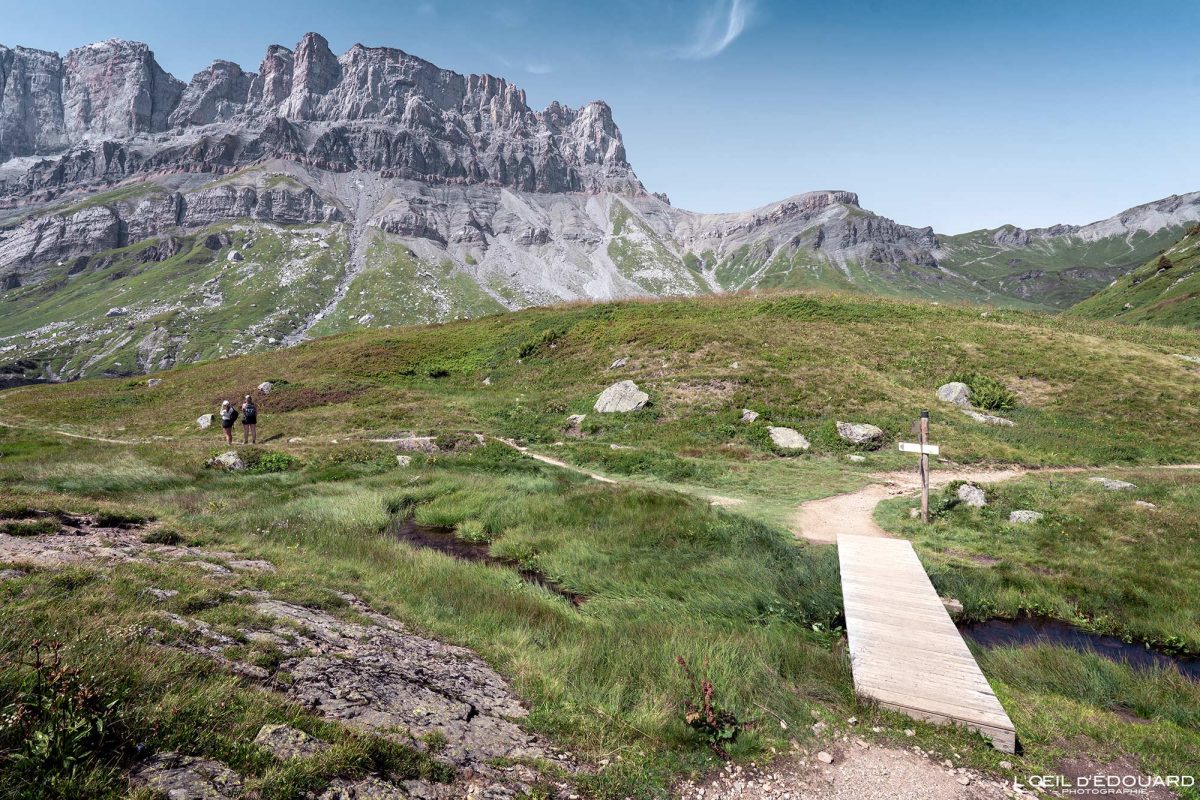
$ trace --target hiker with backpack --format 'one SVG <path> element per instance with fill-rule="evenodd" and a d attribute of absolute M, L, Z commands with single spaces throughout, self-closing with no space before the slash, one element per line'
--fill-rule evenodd
<path fill-rule="evenodd" d="M 251 395 L 245 395 L 244 402 L 242 408 L 243 430 L 243 444 L 256 444 L 256 438 L 257 408 Z"/>
<path fill-rule="evenodd" d="M 238 417 L 238 411 L 227 399 L 222 401 L 220 412 L 220 418 L 222 427 L 227 443 L 233 445 L 233 427 Z"/>

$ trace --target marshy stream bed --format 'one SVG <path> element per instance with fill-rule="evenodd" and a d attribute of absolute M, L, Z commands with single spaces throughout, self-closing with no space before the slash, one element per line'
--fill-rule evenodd
<path fill-rule="evenodd" d="M 489 544 L 472 542 L 458 537 L 454 528 L 422 525 L 411 518 L 403 518 L 395 521 L 386 527 L 386 534 L 415 548 L 433 550 L 460 560 L 490 564 L 515 571 L 526 582 L 546 589 L 566 599 L 576 608 L 587 601 L 585 596 L 572 592 L 535 570 L 522 569 L 518 564 L 491 556 Z"/>
<path fill-rule="evenodd" d="M 1117 637 L 1092 633 L 1060 620 L 1045 617 L 1024 616 L 1013 619 L 991 619 L 978 622 L 960 622 L 958 628 L 965 638 L 985 648 L 1030 646 L 1044 644 L 1062 647 L 1081 652 L 1092 652 L 1106 659 L 1140 670 L 1174 668 L 1191 680 L 1200 681 L 1200 657 L 1169 654 L 1152 649 L 1144 644 L 1127 642 Z"/>

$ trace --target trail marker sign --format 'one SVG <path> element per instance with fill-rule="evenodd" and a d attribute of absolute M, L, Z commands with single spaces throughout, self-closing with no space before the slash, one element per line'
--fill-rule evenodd
<path fill-rule="evenodd" d="M 900 452 L 916 453 L 920 455 L 920 471 L 922 487 L 921 506 L 921 518 L 926 525 L 929 521 L 929 470 L 928 459 L 929 455 L 939 455 L 939 447 L 928 443 L 929 412 L 923 409 L 919 420 L 914 426 L 915 430 L 919 435 L 919 443 L 899 443 Z"/>

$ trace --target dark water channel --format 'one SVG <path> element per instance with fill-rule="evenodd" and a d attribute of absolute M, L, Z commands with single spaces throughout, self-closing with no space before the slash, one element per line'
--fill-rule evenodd
<path fill-rule="evenodd" d="M 389 536 L 416 548 L 433 550 L 461 560 L 496 565 L 515 571 L 526 582 L 546 589 L 566 599 L 576 607 L 581 606 L 588 598 L 568 590 L 536 571 L 522 569 L 514 563 L 493 557 L 487 544 L 470 542 L 457 537 L 453 528 L 421 525 L 411 518 L 397 519 L 387 527 L 386 531 Z"/>
<path fill-rule="evenodd" d="M 959 623 L 959 631 L 967 638 L 984 647 L 1009 646 L 1026 646 L 1042 644 L 1054 645 L 1082 652 L 1092 652 L 1108 660 L 1125 664 L 1134 669 L 1174 668 L 1191 680 L 1200 681 L 1200 658 L 1188 656 L 1176 656 L 1153 650 L 1142 644 L 1125 642 L 1119 638 L 1091 633 L 1056 619 L 1026 616 L 1013 619 L 993 619 L 980 622 Z"/>

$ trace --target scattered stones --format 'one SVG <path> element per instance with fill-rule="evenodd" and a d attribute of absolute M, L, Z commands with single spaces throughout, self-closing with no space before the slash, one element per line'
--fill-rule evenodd
<path fill-rule="evenodd" d="M 213 468 L 236 472 L 245 470 L 246 466 L 239 454 L 235 451 L 227 451 L 211 459 L 207 462 L 207 466 Z"/>
<path fill-rule="evenodd" d="M 916 733 L 914 729 L 904 729 L 904 733 L 906 737 L 915 737 Z"/>
<path fill-rule="evenodd" d="M 837 421 L 836 426 L 838 437 L 857 445 L 868 445 L 876 447 L 881 443 L 885 432 L 877 426 L 865 423 L 853 423 Z"/>
<path fill-rule="evenodd" d="M 161 385 L 162 380 L 157 378 L 151 378 L 147 380 L 147 385 L 150 389 Z"/>
<path fill-rule="evenodd" d="M 152 597 L 156 600 L 160 602 L 175 596 L 179 594 L 178 590 L 153 588 L 146 588 L 143 593 Z"/>
<path fill-rule="evenodd" d="M 409 467 L 412 462 L 412 456 L 404 455 L 397 455 L 396 458 L 397 465 L 400 467 Z"/>
<path fill-rule="evenodd" d="M 567 436 L 579 437 L 583 435 L 581 426 L 586 416 L 585 414 L 576 414 L 568 417 L 564 425 L 563 429 Z"/>
<path fill-rule="evenodd" d="M 1003 760 L 999 762 L 999 768 L 1006 770 L 1011 770 L 1013 767 L 1013 763 L 1007 760 Z"/>
<path fill-rule="evenodd" d="M 419 796 L 411 795 L 400 789 L 373 776 L 357 780 L 351 780 L 342 778 L 334 780 L 319 797 L 318 800 L 408 800 Z M 428 795 L 419 795 L 423 798 Z"/>
<path fill-rule="evenodd" d="M 627 365 L 627 358 L 622 357 L 613 361 L 608 368 L 608 370 L 613 370 L 621 368 Z"/>
<path fill-rule="evenodd" d="M 1154 503 L 1142 500 L 1135 501 L 1135 506 L 1151 510 L 1154 510 L 1158 508 Z"/>
<path fill-rule="evenodd" d="M 1022 524 L 1035 523 L 1041 521 L 1045 515 L 1041 512 L 1030 510 L 1013 510 L 1008 518 L 1009 523 Z"/>
<path fill-rule="evenodd" d="M 960 382 L 951 382 L 941 385 L 937 390 L 937 398 L 941 401 L 949 403 L 965 408 L 970 408 L 971 404 L 970 397 L 970 389 L 967 384 Z"/>
<path fill-rule="evenodd" d="M 111 318 L 125 316 L 129 314 L 129 309 L 125 307 L 113 307 L 108 310 L 105 315 L 106 317 Z"/>
<path fill-rule="evenodd" d="M 777 426 L 769 426 L 768 432 L 772 441 L 776 447 L 791 450 L 808 450 L 811 445 L 807 438 L 792 428 Z"/>
<path fill-rule="evenodd" d="M 197 418 L 196 423 L 200 429 L 207 429 L 212 425 L 215 415 L 210 413 L 208 414 L 204 414 Z"/>
<path fill-rule="evenodd" d="M 482 385 L 487 386 L 491 386 L 492 382 L 490 376 L 486 376 L 482 381 Z"/>
<path fill-rule="evenodd" d="M 1102 477 L 1091 477 L 1088 481 L 1100 484 L 1105 490 L 1114 491 L 1118 491 L 1132 489 L 1137 489 L 1136 485 L 1132 483 L 1124 481 Z"/>
<path fill-rule="evenodd" d="M 131 776 L 134 783 L 142 785 L 173 800 L 226 800 L 240 796 L 242 788 L 242 779 L 221 762 L 173 753 L 167 753 L 154 756 L 137 767 Z"/>
<path fill-rule="evenodd" d="M 834 758 L 831 754 L 826 751 L 820 751 L 817 755 L 818 760 L 825 764 L 833 764 Z"/>
<path fill-rule="evenodd" d="M 261 727 L 254 740 L 255 744 L 268 750 L 279 759 L 284 760 L 310 756 L 329 749 L 330 745 L 325 742 L 313 738 L 303 731 L 283 724 L 268 724 Z"/>
<path fill-rule="evenodd" d="M 304 441 L 304 437 L 295 436 L 297 437 L 291 437 L 287 440 L 289 444 L 298 444 Z"/>
<path fill-rule="evenodd" d="M 862 463 L 867 461 L 867 457 L 860 454 L 849 454 L 847 457 L 848 460 L 855 463 Z"/>
<path fill-rule="evenodd" d="M 962 602 L 956 598 L 943 596 L 940 599 L 947 612 L 953 615 L 963 613 L 964 609 L 964 606 Z"/>
<path fill-rule="evenodd" d="M 646 406 L 649 400 L 649 395 L 640 390 L 636 383 L 631 380 L 625 380 L 614 384 L 603 391 L 598 398 L 594 406 L 595 411 L 601 413 L 624 413 L 636 411 Z"/>
<path fill-rule="evenodd" d="M 963 414 L 978 422 L 991 425 L 1006 427 L 1011 427 L 1015 425 L 1014 422 L 1005 418 L 981 412 L 971 409 L 961 409 Z"/>
<path fill-rule="evenodd" d="M 240 262 L 244 260 L 244 258 L 240 251 L 235 250 L 231 250 L 227 256 L 227 260 L 232 263 Z"/>
<path fill-rule="evenodd" d="M 971 784 L 971 778 L 966 775 L 960 775 L 957 779 L 958 783 L 964 786 L 967 786 Z"/>
<path fill-rule="evenodd" d="M 735 361 L 730 363 L 729 368 L 732 369 L 736 370 L 740 368 L 740 363 L 737 361 Z"/>
<path fill-rule="evenodd" d="M 268 381 L 264 381 L 257 386 L 258 392 L 263 395 L 268 395 L 272 392 L 273 388 L 273 383 Z"/>
<path fill-rule="evenodd" d="M 975 508 L 981 508 L 987 506 L 986 492 L 976 484 L 964 483 L 959 486 L 956 492 L 956 496 L 961 503 L 967 506 Z"/>
<path fill-rule="evenodd" d="M 749 409 L 743 409 L 740 420 L 745 423 L 752 423 L 758 419 L 759 415 L 757 412 Z"/>
<path fill-rule="evenodd" d="M 1172 354 L 1177 358 L 1196 364 L 1200 364 L 1200 356 L 1191 355 L 1183 354 Z"/>

